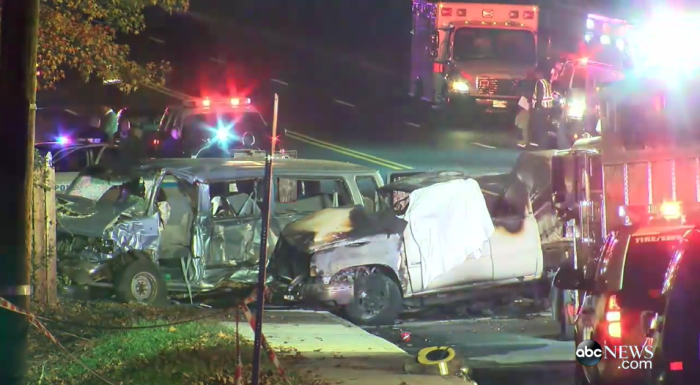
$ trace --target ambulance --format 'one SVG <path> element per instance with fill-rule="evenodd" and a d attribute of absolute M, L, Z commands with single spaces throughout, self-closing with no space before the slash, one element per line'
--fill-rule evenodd
<path fill-rule="evenodd" d="M 538 62 L 538 39 L 539 7 L 534 5 L 485 4 L 460 2 L 437 2 L 426 0 L 413 0 L 413 12 L 410 95 L 415 98 L 424 100 L 436 105 L 456 105 L 461 110 L 474 108 L 490 112 L 515 111 L 520 95 L 520 82 L 535 72 Z"/>

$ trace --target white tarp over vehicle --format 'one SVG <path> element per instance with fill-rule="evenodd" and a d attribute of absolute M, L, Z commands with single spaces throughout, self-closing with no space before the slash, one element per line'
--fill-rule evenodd
<path fill-rule="evenodd" d="M 410 203 L 404 217 L 408 224 L 404 232 L 404 238 L 406 255 L 420 255 L 424 287 L 442 274 L 462 263 L 468 258 L 480 258 L 482 248 L 495 230 L 494 225 L 479 184 L 473 179 L 458 179 L 421 188 L 410 193 L 409 199 Z M 409 261 L 417 259 L 409 257 Z"/>

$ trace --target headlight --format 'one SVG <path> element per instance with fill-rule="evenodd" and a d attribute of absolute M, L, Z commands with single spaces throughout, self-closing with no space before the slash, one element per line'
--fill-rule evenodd
<path fill-rule="evenodd" d="M 586 104 L 585 100 L 581 99 L 573 100 L 566 103 L 567 109 L 567 117 L 574 119 L 582 119 L 584 114 L 586 110 Z"/>
<path fill-rule="evenodd" d="M 466 82 L 460 81 L 456 81 L 451 84 L 452 91 L 463 93 L 469 92 L 470 89 L 468 84 Z"/>

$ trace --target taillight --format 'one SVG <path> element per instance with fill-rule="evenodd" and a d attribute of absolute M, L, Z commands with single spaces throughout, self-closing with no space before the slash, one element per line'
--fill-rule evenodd
<path fill-rule="evenodd" d="M 621 338 L 621 310 L 617 302 L 616 295 L 611 295 L 608 299 L 605 315 L 606 325 L 607 331 L 607 335 L 611 340 L 612 343 Z"/>
<path fill-rule="evenodd" d="M 669 370 L 672 371 L 683 371 L 683 363 L 681 362 L 671 362 L 669 366 Z"/>

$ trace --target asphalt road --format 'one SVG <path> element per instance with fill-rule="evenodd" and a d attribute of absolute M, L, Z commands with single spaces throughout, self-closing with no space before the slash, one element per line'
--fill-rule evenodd
<path fill-rule="evenodd" d="M 461 170 L 473 175 L 509 171 L 519 154 L 510 118 L 501 116 L 466 116 L 460 121 L 446 121 L 443 115 L 424 104 L 396 94 L 397 75 L 350 55 L 342 55 L 311 43 L 294 40 L 257 28 L 251 28 L 227 19 L 225 15 L 195 9 L 191 15 L 177 15 L 173 18 L 154 18 L 145 34 L 132 41 L 134 57 L 141 61 L 169 60 L 174 70 L 165 87 L 156 91 L 175 97 L 211 95 L 221 91 L 244 93 L 251 98 L 267 119 L 271 120 L 273 95 L 278 93 L 280 102 L 279 125 L 283 148 L 297 150 L 300 157 L 328 159 L 352 162 L 379 169 L 385 177 L 395 172 L 438 170 Z"/>
<path fill-rule="evenodd" d="M 417 355 L 421 348 L 436 346 L 448 346 L 453 347 L 462 363 L 473 370 L 473 377 L 476 382 L 483 385 L 495 384 L 524 385 L 568 385 L 573 383 L 574 365 L 574 347 L 572 342 L 562 342 L 555 338 L 558 328 L 546 314 L 527 318 L 488 318 L 461 320 L 407 322 L 391 327 L 367 328 L 366 330 L 397 344 L 411 354 Z M 401 342 L 401 332 L 410 332 L 410 342 Z"/>

